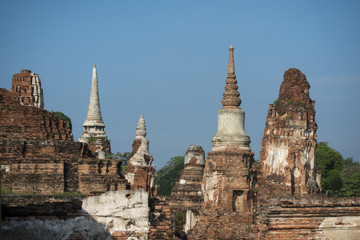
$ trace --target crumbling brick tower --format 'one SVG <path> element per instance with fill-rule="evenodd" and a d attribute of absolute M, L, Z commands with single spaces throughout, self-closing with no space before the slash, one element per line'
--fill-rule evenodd
<path fill-rule="evenodd" d="M 317 165 L 315 157 L 315 151 L 317 139 L 317 125 L 315 121 L 315 102 L 310 99 L 309 92 L 310 86 L 304 74 L 298 69 L 292 68 L 285 72 L 283 81 L 280 87 L 279 98 L 270 104 L 262 142 L 260 155 L 259 178 L 260 194 L 267 196 L 274 195 L 280 196 L 284 194 L 298 196 L 305 196 L 309 193 L 315 192 L 319 190 L 320 182 L 320 174 L 317 173 Z"/>
<path fill-rule="evenodd" d="M 38 74 L 32 73 L 29 69 L 25 69 L 18 73 L 13 75 L 12 82 L 12 87 L 11 92 L 15 93 L 19 96 L 19 100 L 22 105 L 29 106 L 34 106 L 39 108 L 44 109 L 43 89 L 41 87 L 41 82 Z"/>
<path fill-rule="evenodd" d="M 155 179 L 156 173 L 154 168 L 152 165 L 153 159 L 149 151 L 149 141 L 146 137 L 147 133 L 146 128 L 145 121 L 143 116 L 140 116 L 138 124 L 136 130 L 136 136 L 133 142 L 132 147 L 132 151 L 129 157 L 128 167 L 124 174 L 126 178 L 130 184 L 132 190 L 142 189 L 149 193 L 149 197 L 155 197 L 156 195 Z"/>
<path fill-rule="evenodd" d="M 203 203 L 202 179 L 204 171 L 205 163 L 205 152 L 201 146 L 190 145 L 185 154 L 184 163 L 184 169 L 181 175 L 179 180 L 176 181 L 176 184 L 172 190 L 171 196 L 169 202 L 172 211 L 175 215 L 182 212 L 186 214 L 186 219 L 184 227 L 185 232 L 192 229 L 199 220 L 199 211 Z M 175 216 L 175 221 L 179 221 L 178 220 Z"/>
<path fill-rule="evenodd" d="M 251 169 L 253 162 L 253 154 L 250 148 L 250 139 L 246 133 L 244 127 L 245 112 L 239 107 L 241 103 L 239 95 L 235 73 L 234 64 L 233 47 L 230 47 L 230 53 L 227 79 L 222 101 L 223 107 L 218 113 L 218 131 L 212 140 L 213 144 L 212 150 L 208 154 L 205 166 L 203 179 L 204 203 L 200 212 L 200 221 L 189 235 L 190 239 L 253 239 L 252 231 L 253 193 L 253 183 Z"/>

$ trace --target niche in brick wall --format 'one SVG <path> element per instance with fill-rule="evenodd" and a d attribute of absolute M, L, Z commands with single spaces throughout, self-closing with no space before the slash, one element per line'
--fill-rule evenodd
<path fill-rule="evenodd" d="M 244 212 L 245 210 L 244 204 L 245 200 L 245 198 L 244 191 L 238 190 L 233 190 L 233 194 L 232 203 L 233 211 L 236 212 Z"/>

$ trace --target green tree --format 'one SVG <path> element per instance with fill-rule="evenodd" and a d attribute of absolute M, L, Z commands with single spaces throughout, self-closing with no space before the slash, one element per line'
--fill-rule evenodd
<path fill-rule="evenodd" d="M 343 185 L 341 174 L 343 167 L 344 162 L 343 158 L 339 152 L 328 146 L 327 142 L 321 142 L 317 144 L 316 152 L 316 156 L 318 165 L 318 169 L 321 170 L 321 183 L 323 191 L 329 191 L 332 195 L 339 192 Z"/>
<path fill-rule="evenodd" d="M 342 175 L 342 179 L 343 185 L 340 191 L 340 195 L 345 197 L 354 196 L 360 196 L 360 164 L 359 162 L 355 162 L 354 163 L 353 158 L 348 158 L 344 160 L 344 166 L 341 175 Z"/>
<path fill-rule="evenodd" d="M 172 157 L 167 163 L 164 167 L 157 171 L 157 194 L 163 196 L 170 195 L 172 189 L 175 185 L 176 181 L 176 179 L 180 178 L 181 175 L 184 168 L 184 157 L 182 156 L 178 156 L 176 157 Z"/>

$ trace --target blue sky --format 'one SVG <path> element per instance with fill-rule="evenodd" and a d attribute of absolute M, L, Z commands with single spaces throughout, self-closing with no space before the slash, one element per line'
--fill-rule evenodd
<path fill-rule="evenodd" d="M 25 68 L 39 74 L 42 81 L 46 110 L 62 111 L 72 119 L 74 139 L 80 137 L 88 106 L 92 67 L 97 64 L 102 112 L 107 134 L 111 141 L 113 152 L 131 151 L 131 146 L 139 116 L 144 115 L 147 126 L 151 152 L 158 167 L 163 166 L 171 157 L 183 155 L 190 144 L 201 145 L 207 153 L 211 148 L 211 139 L 217 131 L 217 111 L 222 108 L 221 100 L 227 74 L 228 48 L 232 44 L 235 48 L 235 66 L 242 103 L 241 107 L 246 113 L 245 128 L 252 141 L 251 148 L 258 160 L 268 107 L 277 97 L 284 73 L 288 68 L 297 67 L 306 75 L 311 86 L 310 95 L 316 102 L 316 120 L 319 126 L 318 140 L 327 142 L 344 156 L 360 160 L 359 127 L 360 111 L 360 1 L 79 1 L 0 1 L 0 87 L 10 89 L 12 75 Z"/>

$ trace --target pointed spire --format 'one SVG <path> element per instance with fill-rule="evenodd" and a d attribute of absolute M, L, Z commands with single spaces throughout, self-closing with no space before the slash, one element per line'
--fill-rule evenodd
<path fill-rule="evenodd" d="M 231 74 L 235 74 L 234 59 L 233 50 L 234 50 L 233 46 L 230 46 L 229 48 L 230 54 L 229 52 L 229 57 L 228 72 L 229 76 Z"/>
<path fill-rule="evenodd" d="M 230 46 L 229 51 L 229 56 L 228 73 L 226 82 L 225 91 L 223 94 L 222 105 L 226 108 L 237 108 L 239 107 L 241 103 L 241 99 L 239 98 L 240 94 L 237 90 L 238 89 L 236 77 L 235 73 L 234 58 L 233 52 L 234 50 L 233 46 Z"/>
<path fill-rule="evenodd" d="M 140 136 L 145 137 L 147 134 L 146 128 L 145 121 L 143 116 L 140 116 L 137 126 L 136 131 L 136 136 Z"/>
<path fill-rule="evenodd" d="M 98 79 L 97 74 L 96 65 L 94 65 L 92 73 L 91 91 L 87 115 L 86 119 L 83 125 L 84 128 L 82 137 L 80 137 L 78 141 L 83 142 L 87 142 L 87 140 L 90 136 L 95 137 L 105 137 L 105 124 L 103 123 L 100 106 L 98 86 Z"/>
<path fill-rule="evenodd" d="M 97 70 L 95 65 L 94 65 L 92 73 L 91 93 L 89 102 L 88 111 L 85 123 L 84 122 L 84 126 L 87 121 L 103 124 L 100 106 L 99 95 L 98 87 L 98 83 Z"/>

